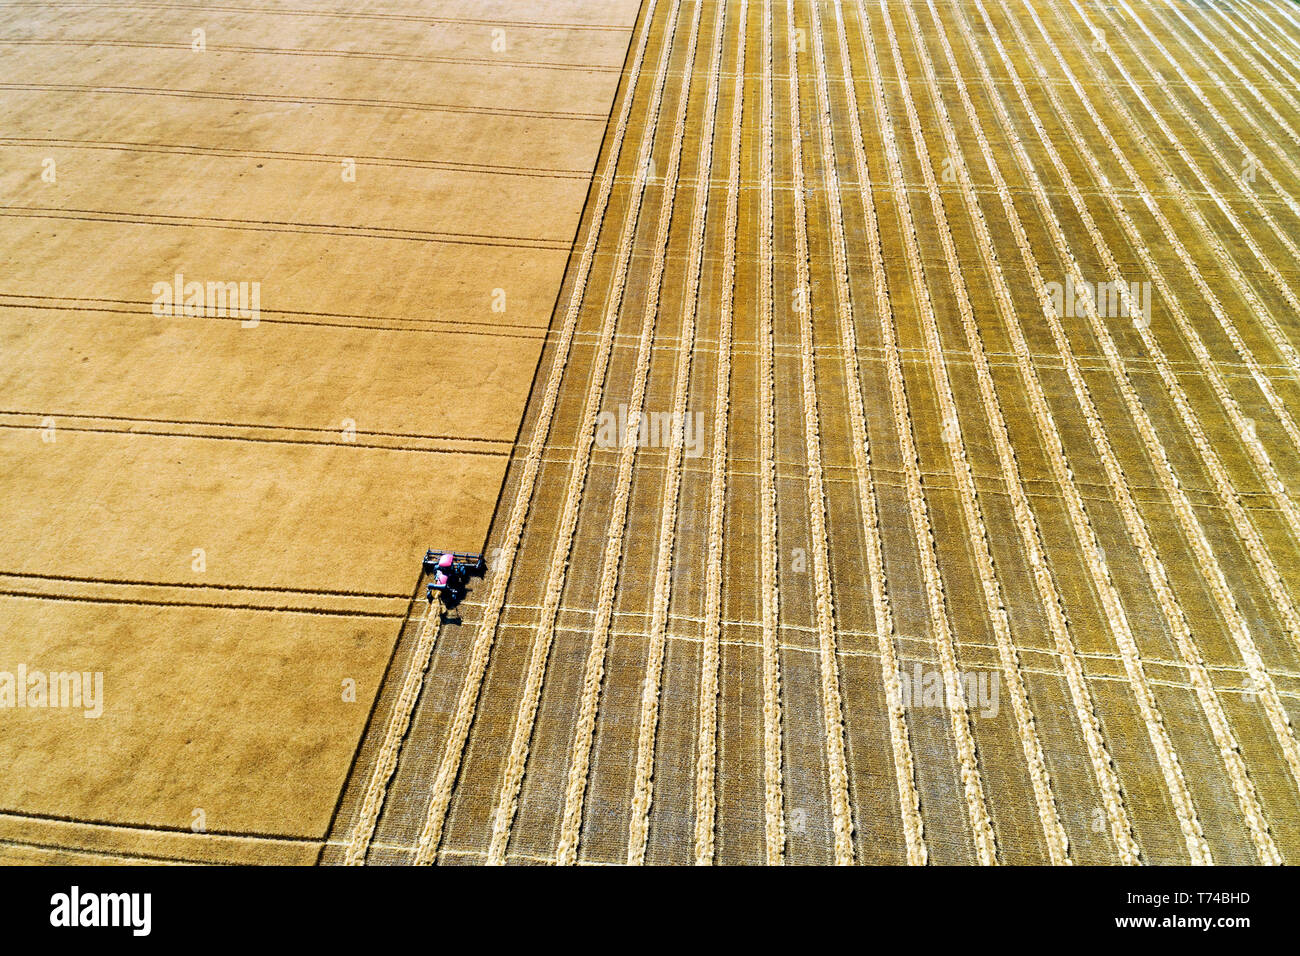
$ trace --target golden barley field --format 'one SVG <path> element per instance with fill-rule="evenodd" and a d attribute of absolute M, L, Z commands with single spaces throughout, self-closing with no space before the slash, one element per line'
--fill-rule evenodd
<path fill-rule="evenodd" d="M 1300 7 L 1289 0 L 683 0 L 379 4 L 313 17 L 283 4 L 270 10 L 182 4 L 0 4 L 0 45 L 15 44 L 0 95 L 27 125 L 0 138 L 3 181 L 32 191 L 2 210 L 22 257 L 5 266 L 6 436 L 19 445 L 0 475 L 11 564 L 4 600 L 31 662 L 81 654 L 105 673 L 104 717 L 26 711 L 26 773 L 0 786 L 0 858 L 371 864 L 1271 864 L 1300 861 Z M 296 319 L 266 329 L 150 313 L 146 291 L 184 258 L 190 273 L 238 279 L 264 263 Z M 233 59 L 197 79 L 103 41 L 164 42 L 149 9 L 167 9 L 186 64 L 193 13 L 223 11 L 245 34 L 206 34 Z M 455 615 L 439 615 L 417 579 L 423 547 L 483 550 L 490 569 Z M 137 146 L 93 152 L 97 182 L 39 187 L 45 152 L 92 137 Z M 137 98 L 181 87 L 206 92 L 189 125 Z M 196 581 L 181 576 L 200 540 L 241 559 Z M 535 37 L 510 67 L 492 59 L 497 17 L 508 37 Z M 191 137 L 234 127 L 248 142 L 195 149 Z M 41 445 L 46 417 L 88 436 Z M 347 416 L 356 440 L 307 444 Z M 424 29 L 444 10 L 473 40 Z M 293 232 L 250 236 L 227 227 L 233 218 Z M 218 811 L 194 834 L 195 790 Z M 353 153 L 359 171 L 351 193 L 333 183 Z M 137 697 L 114 716 L 113 675 Z M 490 178 L 524 165 L 569 176 Z M 94 116 L 85 98 L 129 99 Z M 348 675 L 358 700 L 335 705 Z"/>

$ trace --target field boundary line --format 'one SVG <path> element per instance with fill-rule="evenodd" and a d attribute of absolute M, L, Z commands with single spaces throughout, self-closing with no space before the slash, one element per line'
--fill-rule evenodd
<path fill-rule="evenodd" d="M 192 155 L 239 159 L 265 159 L 288 162 L 323 162 L 332 165 L 350 157 L 360 166 L 380 166 L 398 168 L 432 169 L 476 175 L 497 175 L 527 178 L 551 178 L 577 180 L 590 180 L 590 173 L 580 170 L 459 162 L 448 160 L 422 160 L 408 157 L 361 155 L 352 156 L 318 152 L 237 148 L 210 146 L 194 143 L 141 143 L 105 140 L 71 139 L 59 137 L 28 137 L 0 136 L 0 147 L 26 147 L 39 146 L 72 149 L 90 149 L 124 152 L 148 152 L 172 155 Z"/>
<path fill-rule="evenodd" d="M 441 625 L 441 615 L 434 617 L 432 601 L 427 607 L 416 645 L 408 662 L 400 692 L 393 706 L 356 821 L 346 845 L 344 860 L 345 865 L 364 865 L 398 761 L 399 754 L 408 732 L 415 707 L 423 687 Z"/>
<path fill-rule="evenodd" d="M 247 91 L 200 90 L 97 85 L 92 84 L 18 83 L 0 83 L 0 90 L 21 91 L 154 96 L 228 101 L 384 109 L 507 117 L 511 118 L 553 120 L 565 122 L 607 122 L 608 117 L 603 114 L 521 109 L 499 108 L 479 106 L 383 100 L 371 98 L 354 98 L 311 96 L 295 96 Z"/>
<path fill-rule="evenodd" d="M 485 66 L 504 69 L 510 68 L 621 74 L 620 67 L 613 65 L 534 61 L 485 58 L 391 53 L 373 50 L 312 49 L 289 47 L 264 47 L 241 45 L 208 44 L 207 52 L 261 55 L 293 55 L 311 57 L 378 60 L 393 62 L 409 62 L 458 66 Z M 139 41 L 108 37 L 85 39 L 21 37 L 0 37 L 0 46 L 38 47 L 43 46 L 60 46 L 129 49 L 147 49 L 191 51 L 190 42 Z"/>
<path fill-rule="evenodd" d="M 271 232 L 304 235 L 323 235 L 363 239 L 378 239 L 544 251 L 564 251 L 569 244 L 562 239 L 465 233 L 451 231 L 408 229 L 381 226 L 243 219 L 209 216 L 179 216 L 162 213 L 9 205 L 0 205 L 0 215 L 15 218 L 36 218 L 145 226 L 225 229 L 234 231 Z"/>

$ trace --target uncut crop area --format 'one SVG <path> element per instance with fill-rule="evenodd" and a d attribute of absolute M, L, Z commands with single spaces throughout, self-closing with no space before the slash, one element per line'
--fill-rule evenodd
<path fill-rule="evenodd" d="M 187 858 L 339 864 L 1272 864 L 1300 862 L 1300 5 L 1276 0 L 611 0 L 563 4 L 568 20 L 521 62 L 558 54 L 602 68 L 534 81 L 502 78 L 367 95 L 407 121 L 420 101 L 464 95 L 503 117 L 409 140 L 374 126 L 372 156 L 396 150 L 412 164 L 447 142 L 474 144 L 474 164 L 562 170 L 566 179 L 427 193 L 373 191 L 356 208 L 389 210 L 365 227 L 504 243 L 434 260 L 404 249 L 386 271 L 416 270 L 424 283 L 373 285 L 357 264 L 342 279 L 305 252 L 297 261 L 314 289 L 285 313 L 329 324 L 424 324 L 437 343 L 355 347 L 369 359 L 352 367 L 318 341 L 307 380 L 325 402 L 333 375 L 350 375 L 382 415 L 359 444 L 418 444 L 429 456 L 371 476 L 363 506 L 285 513 L 275 534 L 310 518 L 332 550 L 321 583 L 284 590 L 284 561 L 218 587 L 276 612 L 263 655 L 336 682 L 349 666 L 364 676 L 360 710 L 323 718 L 282 689 L 237 763 L 208 758 L 241 822 L 204 843 L 106 842 L 97 820 L 187 829 L 190 795 L 162 801 L 111 788 L 70 809 L 46 809 L 59 833 L 5 822 L 29 791 L 0 792 L 0 847 L 35 855 L 38 845 Z M 416 581 L 423 546 L 483 551 L 489 569 L 450 615 Z M 26 315 L 59 294 L 98 307 L 127 298 L 108 284 L 0 299 Z M 486 31 L 498 16 L 538 27 L 548 4 L 495 0 L 464 16 Z M 399 23 L 378 8 L 348 36 L 380 48 Z M 275 428 L 333 429 L 304 397 Z M 15 600 L 52 599 L 52 571 L 11 582 Z M 527 315 L 487 309 L 499 269 Z M 33 401 L 0 414 L 7 429 L 44 427 Z M 310 815 L 294 814 L 293 774 L 310 764 Z M 189 413 L 135 413 L 139 421 L 197 428 Z M 83 618 L 50 612 L 27 629 L 89 626 Z M 361 98 L 323 83 L 320 109 Z M 397 74 L 427 69 L 413 39 L 409 62 L 383 65 Z M 0 96 L 34 96 L 22 81 L 1 77 Z M 387 251 L 357 246 L 358 262 L 379 262 Z M 239 803 L 261 772 L 270 790 Z M 0 149 L 37 149 L 30 131 Z M 251 414 L 232 405 L 227 429 Z"/>

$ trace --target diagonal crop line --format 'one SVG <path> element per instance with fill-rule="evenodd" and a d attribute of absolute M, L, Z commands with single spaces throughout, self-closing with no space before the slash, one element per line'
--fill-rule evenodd
<path fill-rule="evenodd" d="M 1165 240 L 1183 265 L 1198 294 L 1211 311 L 1296 450 L 1300 450 L 1300 430 L 1267 373 L 1252 353 L 1224 305 L 1208 283 L 1184 243 L 1107 125 L 1071 72 L 1064 74 L 1116 161 L 1123 169 L 1145 209 L 1159 225 Z M 1295 536 L 1300 536 L 1300 514 L 1270 459 L 1254 426 L 1244 418 L 1218 367 L 1151 254 L 1106 176 L 1093 160 L 1090 164 L 1095 179 L 1123 222 L 1133 244 L 1172 311 L 1181 332 L 1210 381 L 1267 488 Z M 1217 242 L 1184 191 L 1176 191 L 1201 238 L 1210 246 Z M 1164 169 L 1166 178 L 1172 178 L 1172 173 L 1146 141 L 1140 141 L 1155 170 Z M 1056 105 L 1056 112 L 1068 120 L 1069 113 L 1061 107 L 1051 85 L 1043 88 Z M 1091 157 L 1091 150 L 1080 150 L 1086 159 Z M 1011 25 L 1020 33 L 1014 20 Z M 1076 142 L 1085 142 L 1076 135 Z"/>
<path fill-rule="evenodd" d="M 1231 17 L 1216 7 L 1215 11 L 1221 20 L 1228 24 L 1230 28 L 1250 44 L 1257 54 L 1265 58 L 1284 82 L 1296 82 L 1298 78 L 1295 65 L 1288 69 L 1263 52 L 1256 41 L 1251 35 L 1261 41 L 1274 51 L 1279 56 L 1287 60 L 1297 55 L 1295 51 L 1287 52 L 1267 29 L 1262 28 L 1259 23 L 1248 16 L 1243 16 L 1239 18 Z M 1237 6 L 1233 12 L 1242 12 L 1246 9 L 1253 9 L 1247 4 Z M 1250 31 L 1251 36 L 1246 34 L 1246 29 Z"/>
<path fill-rule="evenodd" d="M 1260 249 L 1225 199 L 1210 180 L 1195 159 L 1157 111 L 1151 101 L 1117 57 L 1111 62 L 1183 162 L 1193 174 L 1221 214 L 1225 217 L 1286 300 L 1293 314 L 1300 312 L 1300 299 Z M 1231 274 L 1235 286 L 1251 307 L 1254 316 L 1267 333 L 1270 342 L 1282 357 L 1295 378 L 1300 378 L 1300 353 L 1263 303 L 1233 257 L 1208 227 L 1201 225 L 1204 216 L 1188 202 L 1188 212 L 1200 235 L 1211 247 L 1219 264 Z M 1139 121 L 1120 99 L 1117 92 L 1108 81 L 1098 84 L 1118 115 L 1128 117 L 1133 131 L 1146 152 L 1156 150 L 1145 123 Z M 1162 161 L 1156 168 L 1165 168 L 1165 181 L 1177 193 L 1185 192 L 1182 183 Z M 1082 44 L 1080 51 L 1088 61 L 1091 69 L 1101 71 L 1088 45 Z M 1069 0 L 1090 31 L 1095 29 L 1083 9 L 1073 0 Z M 1191 129 L 1199 131 L 1199 125 L 1192 118 L 1184 116 Z M 1037 20 L 1036 11 L 1027 6 L 1028 13 Z M 1063 23 L 1070 24 L 1070 17 L 1061 17 Z M 1253 199 L 1253 193 L 1247 193 L 1247 199 Z M 1062 60 L 1062 69 L 1069 68 Z"/>
<path fill-rule="evenodd" d="M 1260 66 L 1261 61 L 1268 64 L 1279 74 L 1285 74 L 1280 65 L 1253 40 L 1242 31 L 1235 20 L 1226 17 L 1221 9 L 1214 6 L 1213 11 L 1218 17 L 1211 24 L 1216 33 L 1234 47 L 1239 53 L 1250 54 L 1251 63 L 1247 67 L 1259 71 L 1257 77 L 1273 93 L 1285 101 L 1294 114 L 1300 112 L 1300 101 L 1293 96 Z M 1297 137 L 1295 129 L 1281 117 L 1268 99 L 1254 85 L 1191 20 L 1187 18 L 1177 4 L 1169 0 L 1164 0 L 1173 11 L 1198 37 L 1203 43 L 1239 80 L 1259 102 L 1263 108 L 1294 142 Z M 1224 29 L 1221 20 L 1240 40 L 1233 40 Z M 1191 45 L 1182 41 L 1189 50 L 1193 50 Z M 1284 156 L 1291 169 L 1295 166 Z"/>
<path fill-rule="evenodd" d="M 1198 66 L 1228 100 L 1235 112 L 1274 153 L 1274 158 L 1284 166 L 1295 180 L 1300 180 L 1300 169 L 1286 150 L 1263 128 L 1251 109 L 1236 96 L 1231 87 L 1186 38 L 1165 19 L 1158 5 L 1152 5 L 1148 9 L 1167 33 L 1176 37 L 1180 46 L 1187 51 Z M 1245 156 L 1250 152 L 1236 130 L 1206 96 L 1199 84 L 1195 83 L 1140 17 L 1129 7 L 1132 20 L 1152 41 L 1156 47 L 1176 71 L 1209 115 Z M 1249 91 L 1279 128 L 1292 142 L 1292 151 L 1300 144 L 1300 135 L 1260 92 L 1252 82 L 1189 20 L 1175 6 L 1175 12 L 1200 40 L 1228 69 L 1245 90 Z M 1260 165 L 1258 172 L 1273 188 L 1281 202 L 1295 215 L 1300 215 L 1300 204 L 1280 186 L 1266 163 Z M 1294 258 L 1297 254 L 1295 245 L 1284 232 L 1280 232 L 1270 216 L 1267 220 Z M 1238 175 L 1239 170 L 1229 170 L 1229 175 L 1238 183 L 1240 191 L 1250 199 L 1254 195 L 1247 182 Z M 1193 129 L 1222 164 L 1227 165 L 1198 124 Z M 1300 103 L 1283 89 L 1276 88 L 1292 110 L 1300 110 Z M 1256 199 L 1253 204 L 1259 212 L 1262 208 Z"/>
<path fill-rule="evenodd" d="M 1149 541 L 1140 542 L 1148 574 L 1218 746 L 1261 862 L 1281 863 L 1240 752 L 1192 634 L 1191 626 L 1174 596 L 1166 574 Z M 1240 502 L 1208 440 L 1181 385 L 1144 322 L 1136 326 L 1211 473 L 1229 511 L 1240 510 Z M 1179 508 L 1221 611 L 1248 667 L 1258 661 L 1259 687 L 1271 686 L 1248 628 L 1222 575 L 1207 554 L 1208 542 L 1198 540 L 1202 532 L 1188 521 L 1190 508 Z M 1116 282 L 1120 271 L 1067 167 L 1049 137 L 1039 135 L 1094 244 Z M 1168 288 L 1156 263 L 1142 244 L 1136 228 L 1109 186 L 1103 189 L 1145 265 L 1162 288 L 1180 328 L 1189 336 L 1199 355 L 1205 351 L 1190 322 Z M 1095 156 L 1053 90 L 1047 90 L 1048 97 L 1094 176 L 1100 175 Z M 1300 756 L 1288 721 L 1274 724 L 1284 755 Z M 1017 75 L 1012 75 L 1025 110 L 1040 131 L 1042 127 Z M 1018 24 L 1012 21 L 1020 46 L 1036 64 L 1039 60 Z M 1217 370 L 1203 361 L 1203 367 L 1212 381 L 1218 379 Z M 1240 414 L 1229 393 L 1225 401 L 1230 412 Z M 1035 189 L 1041 192 L 1042 184 L 1034 174 Z M 1107 138 L 1111 137 L 1103 124 L 1099 127 Z M 1221 393 L 1227 388 L 1219 381 Z M 1238 519 L 1246 521 L 1243 510 Z"/>
<path fill-rule="evenodd" d="M 1195 682 L 1198 676 L 1203 678 L 1198 695 L 1233 779 L 1239 800 L 1257 825 L 1263 823 L 1253 790 L 1230 736 L 1221 733 L 1227 727 L 1226 720 L 1206 673 L 1181 606 L 1177 602 L 1154 545 L 1141 521 L 1130 518 L 1132 533 L 1171 631 Z M 1044 145 L 1101 254 L 1107 260 L 1116 283 L 1120 281 L 1118 270 L 1069 173 L 1050 138 L 1044 137 Z M 950 67 L 957 78 L 958 91 L 968 115 L 974 113 L 953 53 L 936 12 L 932 8 L 932 15 Z M 1272 845 L 1265 826 L 1253 828 L 1258 846 L 1267 859 Z M 1041 180 L 1033 168 L 1026 170 L 1039 202 L 1047 202 Z M 1015 135 L 1001 101 L 995 99 L 994 104 L 999 120 L 1010 137 Z M 1021 105 L 1039 131 L 1043 129 L 1030 102 L 1023 95 Z M 951 128 L 946 109 L 940 101 L 940 112 L 946 128 Z M 1013 72 L 1011 77 L 1019 93 L 1024 93 L 1019 76 Z M 1136 508 L 1123 507 L 1129 515 L 1136 515 Z M 933 73 L 927 55 L 926 72 Z M 1117 493 L 1127 495 L 1129 489 L 1123 488 Z M 1156 351 L 1157 359 L 1163 359 L 1163 354 Z"/>
<path fill-rule="evenodd" d="M 1214 575 L 1212 571 L 1209 581 L 1241 652 L 1274 731 L 1280 742 L 1293 776 L 1300 782 L 1300 748 L 1297 748 L 1289 717 L 1276 694 L 1276 690 L 1244 622 L 1234 624 L 1241 616 L 1226 580 L 1221 574 Z M 1278 610 L 1288 631 L 1295 641 L 1296 635 L 1291 623 L 1295 613 L 1284 591 L 1275 597 L 1278 602 Z M 1106 131 L 1106 126 L 1090 102 L 1079 89 L 1073 74 L 1067 70 L 1066 75 L 1099 128 Z M 1255 530 L 1247 525 L 1242 530 L 1249 550 L 1252 544 L 1250 536 Z M 1149 208 L 1158 213 L 1158 206 L 1147 196 L 1146 203 Z M 1046 37 L 1046 30 L 1035 15 L 1035 23 Z M 1246 441 L 1248 449 L 1253 443 Z M 1255 457 L 1263 453 L 1261 448 Z M 1011 19 L 1013 27 L 1018 25 Z"/>
<path fill-rule="evenodd" d="M 1190 858 L 1195 863 L 1211 863 L 1210 853 L 1178 758 L 1145 673 L 1137 643 L 1108 567 L 1098 556 L 1095 533 L 1092 538 L 1094 581 L 1111 626 L 1133 694 L 1162 773 Z M 1118 461 L 1090 391 L 1029 243 L 1019 214 L 1006 194 L 1003 200 L 1025 267 L 1068 377 L 1139 554 L 1150 567 L 1159 560 L 1130 494 L 1127 478 Z M 1172 496 L 1179 490 L 1165 453 L 1123 367 L 1118 360 L 1113 339 L 1101 321 L 1094 303 L 1083 301 L 1090 329 L 1105 353 L 1107 363 L 1127 409 L 1163 482 L 1162 487 Z M 1060 223 L 1039 187 L 1034 195 L 1055 249 L 1069 277 L 1078 284 L 1084 282 L 1079 262 L 1069 247 Z M 1013 154 L 1027 180 L 1033 168 L 1018 134 L 1008 134 Z M 1006 185 L 996 164 L 990 162 L 990 173 L 1001 190 Z M 992 39 L 1002 53 L 1001 41 L 995 34 Z M 1087 553 L 1089 541 L 1080 539 Z M 977 7 L 983 12 L 981 0 L 975 0 Z"/>
<path fill-rule="evenodd" d="M 1268 24 L 1268 28 L 1278 34 L 1286 45 L 1291 46 L 1300 56 L 1300 21 L 1289 14 L 1287 2 L 1279 3 L 1274 0 L 1262 0 L 1264 10 L 1252 0 L 1245 0 L 1244 9 L 1249 10 L 1257 17 L 1259 22 Z M 1290 29 L 1282 26 L 1269 15 L 1265 10 L 1275 10 L 1286 21 L 1290 24 Z M 1262 36 L 1266 33 L 1255 25 L 1257 21 L 1245 18 Z M 1233 10 L 1241 10 L 1244 6 L 1238 5 Z"/>
<path fill-rule="evenodd" d="M 1233 515 L 1236 528 L 1260 578 L 1268 589 L 1271 597 L 1284 621 L 1288 633 L 1293 641 L 1300 644 L 1300 615 L 1259 533 L 1249 521 L 1240 505 L 1233 510 L 1233 496 L 1230 495 L 1227 505 Z M 1213 587 L 1222 579 L 1224 589 L 1228 586 L 1220 570 L 1211 565 L 1212 557 L 1207 539 L 1202 545 L 1199 534 L 1192 533 L 1192 540 Z M 1293 503 L 1289 503 L 1282 511 L 1284 516 L 1299 520 Z M 1254 448 L 1254 442 L 1246 440 L 1247 447 L 1258 457 L 1263 448 Z M 1295 526 L 1292 533 L 1300 535 L 1300 526 Z M 1167 463 L 1163 465 L 1157 462 L 1158 469 L 1168 468 Z M 1131 85 L 1133 80 L 1120 68 Z M 1212 464 L 1206 460 L 1207 469 L 1212 469 Z M 1264 316 L 1262 312 L 1255 316 L 1263 320 Z M 1140 428 L 1143 419 L 1137 418 Z M 1160 123 L 1159 117 L 1152 114 Z M 1069 69 L 1062 64 L 1067 73 Z"/>
<path fill-rule="evenodd" d="M 1173 227 L 1116 140 L 1108 126 L 1074 76 L 1067 70 L 1065 76 L 1117 161 L 1121 165 L 1148 212 L 1160 226 L 1164 237 L 1185 267 L 1198 292 L 1213 313 L 1294 446 L 1300 451 L 1300 429 L 1267 375 L 1250 350 L 1228 313 L 1205 279 Z M 1201 365 L 1266 487 L 1296 540 L 1300 542 L 1300 512 L 1273 465 L 1252 422 L 1245 418 L 1197 331 L 1189 321 L 1158 266 L 1147 265 L 1173 313 L 1180 330 Z M 1135 249 L 1147 264 L 1152 256 L 1115 195 L 1107 177 L 1094 170 L 1094 175 L 1129 230 Z M 1181 190 L 1176 190 L 1203 241 L 1214 246 L 1218 242 L 1197 210 Z M 1162 158 L 1143 140 L 1147 159 L 1170 180 L 1174 177 Z M 1263 551 L 1251 531 L 1242 534 L 1250 547 Z M 1045 90 L 1057 105 L 1057 113 L 1069 119 L 1049 85 Z M 1279 605 L 1286 616 L 1288 601 L 1284 596 Z M 1020 37 L 1024 36 L 1015 20 L 1009 20 Z M 1035 15 L 1034 19 L 1047 38 L 1045 28 Z M 1228 256 L 1220 245 L 1221 258 Z M 1244 520 L 1234 512 L 1234 520 Z"/>
<path fill-rule="evenodd" d="M 1093 705 L 1062 602 L 1051 573 L 1040 530 L 1033 514 L 1004 420 L 1000 414 L 990 420 L 1020 532 L 1039 592 L 1093 769 L 1111 833 L 1122 862 L 1138 863 L 1140 853 L 1133 836 L 1120 785 Z M 1043 446 L 1079 531 L 1082 517 L 1081 541 L 1092 539 L 1081 500 L 1061 444 L 1059 434 L 1023 332 L 1010 291 L 986 223 L 977 206 L 973 205 L 974 187 L 960 151 L 953 156 L 989 275 L 994 279 L 994 294 L 1008 333 Z M 996 409 L 996 393 L 990 367 L 976 326 L 968 323 L 965 329 L 985 401 Z M 886 112 L 874 47 L 864 25 L 862 39 L 875 82 L 873 89 L 877 112 L 883 116 Z M 894 189 L 901 189 L 902 176 L 895 146 L 891 151 Z M 986 162 L 992 163 L 992 156 L 981 134 L 981 146 Z M 890 126 L 882 121 L 887 145 L 893 141 Z M 1095 549 L 1084 554 L 1095 562 Z M 859 0 L 860 19 L 866 19 Z"/>

